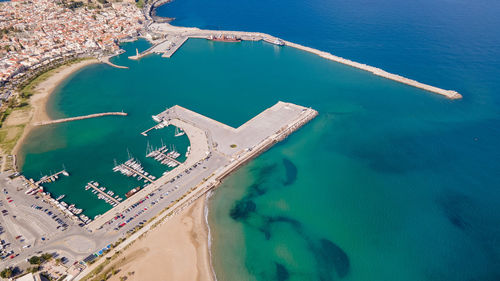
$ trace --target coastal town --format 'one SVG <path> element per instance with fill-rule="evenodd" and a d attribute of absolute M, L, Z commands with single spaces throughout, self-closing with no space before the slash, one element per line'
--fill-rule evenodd
<path fill-rule="evenodd" d="M 108 54 L 116 54 L 119 50 L 119 43 L 125 40 L 136 38 L 142 28 L 145 19 L 141 10 L 132 2 L 116 2 L 110 3 L 106 1 L 82 2 L 42 0 L 27 1 L 23 0 L 16 0 L 7 2 L 0 2 L 0 85 L 2 89 L 0 99 L 7 100 L 17 84 L 21 82 L 24 77 L 44 66 L 56 62 L 61 62 L 70 58 L 83 57 L 97 57 Z"/>

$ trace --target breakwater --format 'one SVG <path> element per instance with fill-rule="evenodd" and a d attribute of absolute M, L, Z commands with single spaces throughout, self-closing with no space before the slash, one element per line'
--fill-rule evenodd
<path fill-rule="evenodd" d="M 112 57 L 116 55 L 110 55 L 112 56 L 107 56 L 99 58 L 99 62 L 100 60 L 101 62 L 109 65 L 116 68 L 124 69 L 128 69 L 130 67 L 117 65 L 111 62 L 110 59 Z M 122 53 L 121 51 L 119 54 Z"/>
<path fill-rule="evenodd" d="M 166 57 L 170 57 L 187 39 L 183 38 L 203 38 L 207 39 L 222 35 L 238 37 L 242 40 L 255 41 L 259 41 L 263 40 L 267 42 L 282 42 L 287 46 L 291 47 L 317 55 L 323 58 L 369 72 L 375 75 L 417 88 L 430 92 L 444 96 L 450 99 L 459 99 L 463 96 L 456 91 L 443 89 L 413 80 L 400 75 L 391 73 L 379 68 L 356 62 L 322 51 L 316 49 L 280 39 L 269 34 L 254 32 L 230 31 L 208 30 L 202 30 L 197 28 L 177 27 L 173 26 L 168 23 L 155 23 L 149 25 L 148 27 L 151 32 L 163 34 L 167 38 L 179 38 L 174 48 L 168 48 L 168 50 L 163 50 L 163 48 L 154 48 L 163 44 L 166 42 L 164 41 L 152 47 L 148 51 L 133 57 L 133 59 L 138 59 L 151 53 L 156 49 L 158 54 L 164 52 Z"/>
<path fill-rule="evenodd" d="M 107 116 L 127 116 L 128 114 L 124 112 L 104 112 L 106 113 L 101 113 L 93 114 L 82 116 L 73 117 L 60 119 L 45 121 L 34 123 L 34 126 L 40 126 L 54 124 L 67 122 L 86 119 L 102 117 Z"/>
<path fill-rule="evenodd" d="M 425 90 L 431 92 L 442 95 L 450 99 L 458 99 L 462 98 L 462 95 L 455 91 L 442 89 L 437 87 L 425 84 L 396 74 L 390 73 L 379 68 L 356 62 L 340 57 L 333 55 L 333 54 L 308 47 L 298 44 L 286 41 L 284 41 L 286 45 L 308 52 L 315 54 L 323 58 L 331 60 L 340 63 L 363 70 L 367 71 L 375 75 L 398 82 Z"/>

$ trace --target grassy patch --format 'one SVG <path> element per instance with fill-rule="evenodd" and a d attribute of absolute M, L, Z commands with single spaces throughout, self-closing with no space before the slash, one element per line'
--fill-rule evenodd
<path fill-rule="evenodd" d="M 39 84 L 47 79 L 57 71 L 59 67 L 66 65 L 70 65 L 90 58 L 77 58 L 63 63 L 52 66 L 45 71 L 41 72 L 28 81 L 25 82 L 18 86 L 18 90 L 20 94 L 16 97 L 12 97 L 8 102 L 8 106 L 4 111 L 0 113 L 0 148 L 4 153 L 9 154 L 13 151 L 12 150 L 21 136 L 25 127 L 29 121 L 29 117 L 21 122 L 13 122 L 16 124 L 8 125 L 6 123 L 7 118 L 14 113 L 25 113 L 29 115 L 30 110 L 32 109 L 28 99 L 35 93 L 35 90 Z"/>
<path fill-rule="evenodd" d="M 4 128 L 0 129 L 0 147 L 3 152 L 7 154 L 10 154 L 12 150 L 21 136 L 22 136 L 25 125 L 19 125 L 17 126 L 13 126 L 6 128 Z"/>
<path fill-rule="evenodd" d="M 145 4 L 145 0 L 139 0 L 136 2 L 136 6 L 141 9 L 143 8 Z"/>

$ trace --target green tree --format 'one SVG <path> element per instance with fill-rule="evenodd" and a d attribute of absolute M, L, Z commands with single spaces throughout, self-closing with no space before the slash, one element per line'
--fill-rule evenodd
<path fill-rule="evenodd" d="M 8 268 L 4 269 L 4 270 L 0 272 L 0 277 L 5 278 L 9 278 L 11 277 L 13 272 L 11 268 Z"/>
<path fill-rule="evenodd" d="M 27 269 L 27 272 L 36 273 L 38 270 L 39 272 L 40 267 L 38 266 L 33 266 L 35 267 L 31 267 Z"/>
<path fill-rule="evenodd" d="M 46 261 L 50 261 L 48 260 L 52 259 L 52 254 L 49 253 L 45 253 L 41 255 L 41 258 Z"/>
<path fill-rule="evenodd" d="M 42 261 L 40 257 L 36 256 L 34 256 L 32 257 L 28 260 L 30 264 L 41 264 Z"/>

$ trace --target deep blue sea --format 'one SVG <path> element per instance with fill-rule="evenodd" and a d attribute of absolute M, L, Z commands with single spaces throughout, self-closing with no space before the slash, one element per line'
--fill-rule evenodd
<path fill-rule="evenodd" d="M 493 0 L 426 0 L 412 1 L 390 0 L 292 0 L 256 1 L 234 0 L 176 0 L 157 9 L 158 15 L 175 18 L 173 25 L 214 29 L 264 32 L 446 89 L 456 90 L 464 96 L 463 100 L 449 102 L 430 96 L 423 102 L 389 94 L 376 86 L 362 86 L 367 81 L 355 79 L 345 83 L 359 83 L 359 89 L 341 85 L 323 96 L 314 94 L 323 86 L 310 79 L 302 94 L 315 101 L 310 104 L 320 110 L 320 117 L 282 146 L 272 149 L 226 181 L 216 193 L 210 206 L 210 221 L 213 228 L 214 264 L 220 280 L 500 280 L 500 101 L 500 2 Z M 289 175 L 296 175 L 297 179 L 287 186 Z"/>

